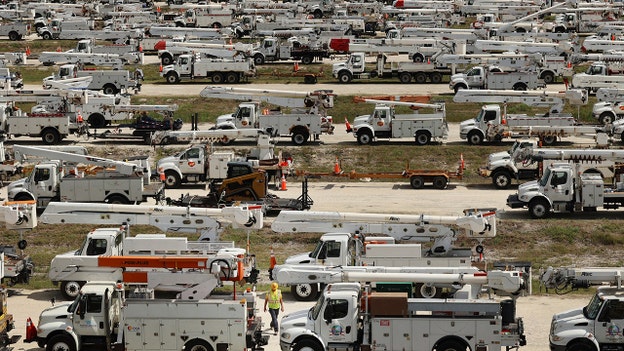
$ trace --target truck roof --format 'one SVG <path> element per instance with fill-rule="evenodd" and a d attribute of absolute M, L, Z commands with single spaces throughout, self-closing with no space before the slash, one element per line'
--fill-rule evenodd
<path fill-rule="evenodd" d="M 603 299 L 615 299 L 624 300 L 624 289 L 620 289 L 616 287 L 608 286 L 604 286 L 602 287 L 598 287 L 597 292 L 598 295 Z"/>
<path fill-rule="evenodd" d="M 80 290 L 82 294 L 95 294 L 102 293 L 103 290 L 107 288 L 114 289 L 116 288 L 116 283 L 109 281 L 89 281 L 89 282 L 82 286 Z"/>
<path fill-rule="evenodd" d="M 95 229 L 88 233 L 88 235 L 95 235 L 93 234 L 100 235 L 116 235 L 124 231 L 120 228 L 97 228 L 99 229 Z"/>

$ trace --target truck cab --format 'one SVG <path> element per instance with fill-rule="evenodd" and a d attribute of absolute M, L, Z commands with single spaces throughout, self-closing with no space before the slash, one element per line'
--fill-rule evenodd
<path fill-rule="evenodd" d="M 313 251 L 288 257 L 285 261 L 285 264 L 296 264 L 338 266 L 354 265 L 358 251 L 362 250 L 362 244 L 361 240 L 348 233 L 327 233 L 322 235 Z"/>
<path fill-rule="evenodd" d="M 496 105 L 485 105 L 474 119 L 465 120 L 460 123 L 460 138 L 468 141 L 470 144 L 477 145 L 481 143 L 485 140 L 492 140 L 488 136 L 496 137 L 498 134 L 495 133 L 495 127 L 501 125 L 501 113 L 500 106 Z"/>
<path fill-rule="evenodd" d="M 372 136 L 382 138 L 390 138 L 392 135 L 392 123 L 395 113 L 394 108 L 391 106 L 383 104 L 377 104 L 371 114 L 356 117 L 354 120 L 352 132 L 357 137 L 360 144 L 366 144 L 370 141 L 364 142 L 360 139 L 368 133 L 364 133 L 364 128 L 370 131 Z"/>
<path fill-rule="evenodd" d="M 165 179 L 164 183 L 167 188 L 175 188 L 179 187 L 181 183 L 202 181 L 206 180 L 208 165 L 205 145 L 196 145 L 187 149 L 172 156 L 162 158 L 158 162 L 157 169 L 165 174 Z"/>
<path fill-rule="evenodd" d="M 252 103 L 241 103 L 233 114 L 227 114 L 217 117 L 215 125 L 215 129 L 231 129 L 254 128 L 258 128 L 258 104 Z"/>
<path fill-rule="evenodd" d="M 348 57 L 347 61 L 340 63 L 334 63 L 332 69 L 332 75 L 336 78 L 342 83 L 348 83 L 356 76 L 360 77 L 365 78 L 363 74 L 366 70 L 365 53 L 360 52 L 358 53 L 351 53 Z M 372 72 L 371 73 L 371 77 L 373 77 Z"/>
<path fill-rule="evenodd" d="M 36 165 L 34 169 L 28 177 L 10 183 L 7 189 L 7 195 L 10 201 L 15 201 L 36 200 L 38 208 L 44 208 L 51 201 L 59 201 L 59 195 L 60 179 L 65 175 L 60 168 L 59 162 L 50 161 Z"/>
<path fill-rule="evenodd" d="M 621 346 L 624 341 L 621 331 L 624 326 L 624 291 L 615 287 L 600 287 L 586 306 L 553 315 L 549 337 L 550 350 L 559 351 L 578 349 L 588 349 L 603 350 L 616 349 Z"/>

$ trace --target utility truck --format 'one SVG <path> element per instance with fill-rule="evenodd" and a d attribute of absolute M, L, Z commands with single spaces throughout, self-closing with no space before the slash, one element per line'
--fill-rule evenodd
<path fill-rule="evenodd" d="M 233 12 L 231 8 L 220 6 L 206 5 L 186 9 L 183 15 L 176 17 L 174 21 L 176 27 L 199 27 L 218 28 L 229 27 L 232 23 Z"/>
<path fill-rule="evenodd" d="M 118 93 L 127 92 L 134 90 L 136 92 L 140 91 L 143 78 L 143 74 L 141 70 L 133 72 L 126 70 L 97 70 L 85 69 L 81 64 L 67 64 L 59 67 L 58 73 L 43 79 L 43 87 L 47 89 L 51 87 L 53 81 L 61 81 L 70 78 L 76 78 L 91 77 L 91 80 L 86 89 L 95 90 L 101 90 L 104 94 L 114 95 Z"/>
<path fill-rule="evenodd" d="M 459 90 L 466 89 L 512 90 L 521 91 L 532 90 L 545 87 L 544 81 L 538 77 L 537 72 L 526 71 L 522 70 L 510 71 L 504 71 L 497 67 L 493 66 L 476 66 L 464 72 L 452 75 L 449 84 L 449 88 L 457 93 Z"/>
<path fill-rule="evenodd" d="M 15 145 L 14 150 L 24 155 L 31 155 L 45 158 L 51 161 L 37 164 L 29 176 L 11 183 L 7 189 L 8 198 L 13 201 L 35 200 L 38 208 L 43 209 L 50 201 L 85 202 L 105 202 L 113 204 L 121 204 L 140 203 L 146 201 L 148 197 L 158 198 L 162 197 L 163 187 L 162 183 L 150 183 L 149 162 L 146 157 L 136 159 L 141 167 L 134 163 L 110 160 L 86 155 L 78 155 L 65 152 L 19 145 Z M 92 174 L 71 174 L 72 166 L 79 163 L 103 167 L 103 169 Z"/>
<path fill-rule="evenodd" d="M 544 168 L 555 162 L 567 161 L 571 163 L 579 163 L 579 170 L 583 173 L 592 173 L 601 175 L 604 178 L 611 178 L 613 174 L 612 168 L 615 162 L 598 159 L 586 159 L 583 149 L 580 158 L 575 157 L 575 150 L 557 149 L 543 149 L 539 148 L 537 139 L 517 139 L 508 151 L 493 153 L 489 155 L 486 166 L 479 168 L 479 174 L 483 177 L 491 177 L 493 185 L 499 189 L 508 189 L 511 185 L 513 179 L 522 180 L 534 180 L 540 178 Z M 541 160 L 537 161 L 527 159 L 528 155 L 539 155 Z"/>
<path fill-rule="evenodd" d="M 99 228 L 88 233 L 80 249 L 57 255 L 51 261 L 48 276 L 56 286 L 60 283 L 60 290 L 63 296 L 69 299 L 75 298 L 84 284 L 91 281 L 123 281 L 127 284 L 131 283 L 130 278 L 131 273 L 154 275 L 148 285 L 150 289 L 180 293 L 183 298 L 204 299 L 214 287 L 215 281 L 205 286 L 206 272 L 197 272 L 187 271 L 183 272 L 188 278 L 187 285 L 183 287 L 166 280 L 168 272 L 155 269 L 148 273 L 138 267 L 111 267 L 100 262 L 102 258 L 115 259 L 126 256 L 126 259 L 141 259 L 146 256 L 157 256 L 163 258 L 177 258 L 182 261 L 188 259 L 204 260 L 204 268 L 209 268 L 217 264 L 220 268 L 220 274 L 227 280 L 238 280 L 247 279 L 251 282 L 255 281 L 258 273 L 250 256 L 246 255 L 245 249 L 239 249 L 234 246 L 234 242 L 188 242 L 187 238 L 173 237 L 157 234 L 144 234 L 129 238 L 129 227 L 123 226 L 119 228 Z M 194 285 L 194 290 L 189 289 Z"/>
<path fill-rule="evenodd" d="M 527 208 L 532 218 L 545 218 L 552 212 L 578 212 L 585 211 L 592 212 L 601 207 L 605 209 L 617 209 L 624 204 L 624 189 L 622 185 L 622 176 L 616 172 L 613 187 L 607 188 L 603 179 L 599 174 L 583 174 L 577 170 L 579 164 L 555 163 L 544 170 L 541 180 L 525 183 L 519 186 L 517 194 L 510 195 L 507 200 L 507 205 L 512 208 Z M 620 162 L 624 153 L 620 150 L 606 150 L 599 150 L 579 150 L 575 151 L 574 157 L 580 160 L 610 160 L 614 162 Z M 533 158 L 539 158 L 539 154 Z"/>
<path fill-rule="evenodd" d="M 250 101 L 239 105 L 238 110 L 233 114 L 224 115 L 217 118 L 215 129 L 257 129 L 275 136 L 290 136 L 292 141 L 296 145 L 302 145 L 311 140 L 318 140 L 322 133 L 332 134 L 334 129 L 332 122 L 332 117 L 327 115 L 327 110 L 333 108 L 335 94 L 330 90 L 316 90 L 309 93 L 277 90 L 213 87 L 205 87 L 199 95 L 205 98 L 228 99 Z M 260 102 L 266 102 L 273 105 L 291 108 L 290 113 L 283 113 L 279 110 L 275 111 L 268 109 L 260 112 Z"/>
<path fill-rule="evenodd" d="M 36 342 L 38 346 L 49 349 L 68 348 L 79 351 L 91 350 L 94 346 L 109 349 L 123 348 L 129 351 L 136 351 L 148 349 L 168 350 L 197 349 L 213 350 L 232 349 L 238 350 L 253 349 L 267 344 L 268 336 L 262 336 L 262 319 L 256 315 L 255 293 L 247 293 L 242 296 L 237 296 L 238 301 L 231 301 L 220 299 L 187 300 L 183 299 L 157 299 L 126 296 L 122 285 L 112 282 L 92 282 L 83 286 L 73 302 L 61 303 L 45 309 L 40 315 L 38 325 L 29 327 L 26 333 L 26 342 Z M 214 281 L 219 279 L 218 267 L 204 267 L 204 278 Z M 184 283 L 188 278 L 188 274 L 169 273 L 170 279 Z M 173 263 L 167 266 L 175 267 Z"/>
<path fill-rule="evenodd" d="M 330 56 L 329 49 L 313 45 L 315 44 L 308 45 L 293 41 L 282 41 L 278 38 L 274 37 L 266 37 L 252 50 L 251 55 L 256 65 L 263 65 L 265 62 L 287 60 L 298 60 L 305 64 L 310 64 L 315 61 L 322 61 L 323 58 L 327 58 Z"/>
<path fill-rule="evenodd" d="M 39 54 L 39 61 L 46 66 L 59 63 L 76 63 L 113 66 L 119 68 L 125 64 L 143 64 L 143 53 L 139 52 L 138 45 L 119 44 L 111 45 L 95 45 L 95 39 L 84 39 L 77 42 L 76 48 L 63 52 L 43 52 Z"/>
<path fill-rule="evenodd" d="M 487 90 L 481 91 L 460 90 L 454 97 L 454 102 L 517 102 L 532 106 L 550 107 L 547 114 L 541 116 L 515 115 L 501 114 L 501 107 L 497 105 L 484 105 L 476 118 L 460 122 L 460 138 L 467 140 L 470 144 L 477 145 L 485 141 L 498 141 L 510 137 L 539 137 L 544 144 L 550 145 L 556 142 L 557 138 L 580 135 L 593 135 L 606 132 L 602 126 L 578 125 L 572 115 L 560 114 L 566 100 L 574 105 L 582 105 L 587 103 L 587 93 L 582 90 L 568 90 L 564 92 L 544 92 L 498 91 Z"/>
<path fill-rule="evenodd" d="M 368 79 L 396 77 L 402 83 L 406 84 L 414 81 L 421 84 L 428 82 L 435 83 L 441 83 L 444 76 L 449 76 L 453 73 L 450 68 L 443 67 L 439 67 L 434 64 L 397 61 L 388 61 L 388 56 L 382 52 L 377 55 L 374 69 L 368 69 L 366 66 L 366 55 L 363 51 L 350 54 L 345 62 L 333 64 L 332 71 L 332 75 L 341 83 L 349 83 L 356 79 Z"/>
<path fill-rule="evenodd" d="M 191 79 L 189 80 L 197 79 L 210 78 L 213 83 L 218 84 L 227 83 L 229 84 L 238 83 L 256 75 L 256 68 L 252 59 L 244 59 L 231 60 L 220 58 L 199 58 L 195 55 L 180 55 L 174 64 L 163 67 L 160 73 L 161 77 L 164 77 L 167 83 L 172 84 L 178 83 L 182 80 Z"/>
<path fill-rule="evenodd" d="M 607 63 L 602 61 L 592 63 L 584 73 L 578 73 L 573 76 L 571 84 L 572 88 L 586 89 L 590 92 L 594 93 L 601 88 L 621 88 L 624 84 L 624 75 L 620 74 L 621 73 L 610 69 Z"/>
<path fill-rule="evenodd" d="M 20 40 L 29 35 L 30 33 L 30 27 L 29 23 L 16 21 L 17 22 L 6 22 L 0 24 L 0 36 L 5 36 L 9 38 L 9 40 L 14 41 Z"/>
<path fill-rule="evenodd" d="M 344 282 L 329 284 L 310 311 L 300 311 L 284 315 L 280 325 L 280 345 L 283 350 L 323 350 L 331 348 L 348 348 L 406 350 L 506 350 L 526 345 L 523 321 L 515 316 L 515 301 L 509 299 L 499 302 L 481 299 L 411 299 L 402 294 L 383 294 L 363 292 L 361 284 Z M 402 281 L 449 280 L 469 276 L 452 274 L 438 276 L 434 274 L 414 274 L 405 273 L 387 274 L 362 273 L 357 280 L 368 281 L 392 279 L 396 278 Z M 479 279 L 483 282 L 490 280 L 484 273 Z M 346 277 L 346 281 L 355 281 Z"/>
<path fill-rule="evenodd" d="M 485 239 L 496 236 L 496 220 L 494 211 L 477 210 L 458 217 L 422 215 L 418 216 L 379 214 L 363 214 L 332 212 L 310 212 L 282 211 L 272 223 L 272 230 L 279 232 L 326 232 L 320 239 L 316 247 L 312 252 L 291 256 L 285 261 L 285 265 L 348 266 L 377 265 L 403 266 L 405 261 L 416 267 L 460 267 L 464 270 L 472 265 L 472 250 L 452 247 L 458 235 L 452 225 L 466 230 L 466 236 L 475 239 L 480 243 Z M 314 300 L 323 288 L 315 281 L 300 282 L 291 286 L 291 291 L 296 298 L 302 300 Z M 421 284 L 414 287 L 415 293 L 419 296 L 433 297 L 442 295 L 442 287 L 431 284 Z M 432 242 L 430 248 L 422 248 L 420 243 Z M 483 247 L 479 244 L 475 250 L 479 253 L 483 253 Z M 387 235 L 387 237 L 366 237 L 374 234 Z M 392 245 L 395 241 L 411 245 Z M 374 247 L 372 252 L 367 251 L 370 245 Z M 340 228 L 344 232 L 336 232 L 336 228 Z M 374 243 L 386 243 L 380 246 Z"/>
<path fill-rule="evenodd" d="M 585 349 L 606 350 L 620 347 L 622 343 L 622 335 L 617 331 L 624 327 L 624 300 L 622 287 L 599 287 L 594 295 L 586 306 L 555 314 L 552 318 L 549 338 L 550 350 L 557 351 L 562 350 Z"/>
<path fill-rule="evenodd" d="M 353 133 L 359 145 L 366 145 L 371 143 L 378 138 L 400 138 L 409 137 L 414 138 L 417 145 L 428 145 L 432 140 L 447 139 L 448 135 L 448 125 L 446 119 L 445 103 L 431 104 L 426 104 L 403 102 L 391 102 L 379 100 L 365 99 L 366 102 L 376 104 L 374 110 L 370 115 L 356 116 L 352 125 L 345 119 L 347 133 Z M 429 113 L 395 114 L 394 105 L 410 106 L 416 108 L 425 108 L 432 109 L 434 113 Z"/>

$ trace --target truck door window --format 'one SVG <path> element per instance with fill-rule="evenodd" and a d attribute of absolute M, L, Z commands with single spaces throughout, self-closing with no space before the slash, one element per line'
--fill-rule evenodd
<path fill-rule="evenodd" d="M 35 179 L 34 179 L 36 183 L 43 181 L 46 181 L 50 179 L 50 170 L 46 168 L 40 168 L 39 170 L 38 168 L 35 174 Z"/>
<path fill-rule="evenodd" d="M 340 257 L 340 246 L 341 246 L 340 242 L 335 241 L 331 241 L 326 243 L 327 251 L 327 256 L 328 258 L 333 257 Z"/>
<path fill-rule="evenodd" d="M 95 239 L 90 241 L 88 245 L 86 254 L 89 256 L 95 256 L 100 255 L 106 253 L 107 243 L 108 242 L 104 239 Z"/>
<path fill-rule="evenodd" d="M 324 320 L 329 321 L 336 319 L 341 319 L 346 317 L 348 313 L 348 301 L 344 299 L 331 299 L 327 301 L 327 305 L 325 309 L 324 316 L 323 315 Z"/>
<path fill-rule="evenodd" d="M 86 313 L 101 313 L 102 309 L 102 296 L 98 295 L 87 295 L 86 306 Z"/>
<path fill-rule="evenodd" d="M 487 122 L 492 121 L 496 119 L 496 111 L 486 111 L 485 114 L 484 118 L 484 122 Z"/>
<path fill-rule="evenodd" d="M 567 180 L 567 173 L 565 172 L 554 172 L 552 176 L 551 183 L 552 186 L 563 185 L 561 184 L 566 184 Z"/>
<path fill-rule="evenodd" d="M 251 116 L 251 109 L 248 107 L 242 107 L 240 110 L 239 118 L 250 118 Z"/>
<path fill-rule="evenodd" d="M 193 148 L 187 151 L 187 153 L 186 158 L 189 159 L 195 158 L 199 158 L 199 149 L 195 148 Z"/>
<path fill-rule="evenodd" d="M 268 40 L 266 41 L 265 42 L 264 48 L 265 46 L 265 48 L 269 48 L 273 46 L 273 42 L 269 40 Z"/>
<path fill-rule="evenodd" d="M 614 300 L 609 300 L 604 307 L 598 319 L 599 322 L 609 322 L 613 320 L 624 320 L 624 301 Z"/>

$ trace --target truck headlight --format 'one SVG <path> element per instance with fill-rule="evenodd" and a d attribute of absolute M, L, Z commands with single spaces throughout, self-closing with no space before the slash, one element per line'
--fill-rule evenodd
<path fill-rule="evenodd" d="M 291 337 L 290 333 L 286 332 L 282 332 L 280 336 L 282 340 L 283 339 L 290 340 L 291 338 Z"/>

